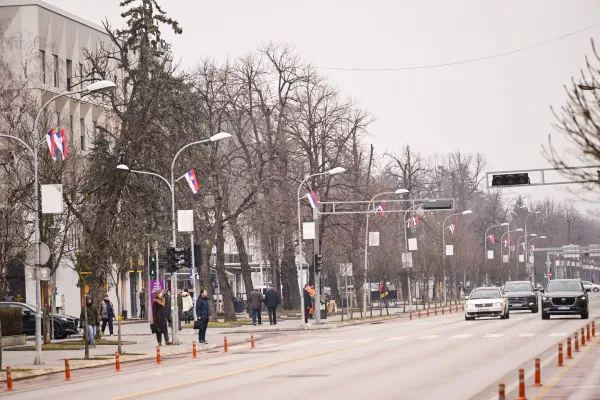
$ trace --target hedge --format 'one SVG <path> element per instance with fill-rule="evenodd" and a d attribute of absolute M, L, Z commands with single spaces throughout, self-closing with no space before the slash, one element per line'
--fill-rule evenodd
<path fill-rule="evenodd" d="M 2 336 L 23 335 L 23 316 L 21 307 L 15 308 L 11 307 L 7 308 L 2 307 L 0 310 L 0 319 L 2 327 Z"/>

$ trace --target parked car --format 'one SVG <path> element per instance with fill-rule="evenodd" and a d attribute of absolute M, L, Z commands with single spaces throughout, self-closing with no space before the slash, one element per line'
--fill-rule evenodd
<path fill-rule="evenodd" d="M 498 287 L 479 287 L 472 291 L 465 305 L 465 320 L 473 320 L 477 317 L 483 317 L 498 316 L 502 319 L 508 319 L 510 310 L 509 309 L 508 299 L 505 298 Z"/>
<path fill-rule="evenodd" d="M 573 279 L 558 279 L 550 281 L 546 291 L 542 297 L 542 319 L 549 319 L 551 315 L 581 315 L 582 319 L 587 319 L 589 315 L 589 302 L 588 293 L 591 289 L 585 289 L 581 281 Z"/>
<path fill-rule="evenodd" d="M 533 313 L 538 313 L 538 301 L 537 288 L 534 288 L 531 282 L 527 281 L 510 281 L 505 283 L 503 292 L 507 296 L 510 310 L 529 310 Z"/>
<path fill-rule="evenodd" d="M 53 319 L 54 339 L 63 339 L 67 337 L 78 333 L 78 318 L 70 316 L 58 314 L 54 314 Z M 25 335 L 35 335 L 35 308 L 27 303 L 13 302 L 0 302 L 0 307 L 7 308 L 21 308 L 23 315 L 23 330 Z M 42 334 L 43 332 L 43 324 L 42 326 Z"/>
<path fill-rule="evenodd" d="M 599 284 L 595 284 L 589 281 L 582 281 L 582 283 L 585 289 L 591 289 L 591 291 L 596 292 L 600 292 L 600 286 Z"/>

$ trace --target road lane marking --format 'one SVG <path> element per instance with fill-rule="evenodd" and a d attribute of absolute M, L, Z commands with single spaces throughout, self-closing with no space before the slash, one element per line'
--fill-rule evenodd
<path fill-rule="evenodd" d="M 553 333 L 548 336 L 552 337 L 562 337 L 567 336 L 567 333 Z"/>
<path fill-rule="evenodd" d="M 433 322 L 420 322 L 415 325 L 423 325 L 430 324 Z"/>
<path fill-rule="evenodd" d="M 536 333 L 521 333 L 516 336 L 520 337 L 532 337 L 536 335 Z"/>
<path fill-rule="evenodd" d="M 152 389 L 123 396 L 113 398 L 112 400 L 125 400 L 166 391 L 173 389 L 181 388 L 200 383 L 237 375 L 244 373 L 297 361 L 308 359 L 341 351 L 360 346 L 362 344 L 355 344 L 344 347 L 325 351 L 274 362 L 264 364 L 240 370 L 233 371 L 226 373 L 185 382 L 166 386 L 160 388 Z"/>
<path fill-rule="evenodd" d="M 364 338 L 362 339 L 354 340 L 353 343 L 365 343 L 370 342 L 374 340 L 376 340 L 376 338 Z"/>
<path fill-rule="evenodd" d="M 488 334 L 483 336 L 485 338 L 498 338 L 503 336 L 503 334 Z"/>
<path fill-rule="evenodd" d="M 426 335 L 418 338 L 418 340 L 429 340 L 433 339 L 438 338 L 441 336 L 439 335 Z"/>
<path fill-rule="evenodd" d="M 469 334 L 465 335 L 456 335 L 451 337 L 451 339 L 463 339 L 471 337 L 473 335 L 468 335 Z"/>
<path fill-rule="evenodd" d="M 398 337 L 391 337 L 386 339 L 386 341 L 397 341 L 402 340 L 408 338 L 408 336 L 402 336 Z"/>

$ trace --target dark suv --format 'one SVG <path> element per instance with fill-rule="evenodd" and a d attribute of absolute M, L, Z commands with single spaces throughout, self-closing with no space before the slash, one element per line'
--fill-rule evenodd
<path fill-rule="evenodd" d="M 533 313 L 538 313 L 538 300 L 537 291 L 529 281 L 510 281 L 505 283 L 503 290 L 504 293 L 508 299 L 510 311 L 525 310 L 529 310 Z"/>
<path fill-rule="evenodd" d="M 74 317 L 65 315 L 54 314 L 53 319 L 54 339 L 63 339 L 69 336 L 79 333 L 78 328 L 78 319 Z M 32 306 L 26 303 L 16 302 L 0 302 L 0 307 L 5 308 L 16 308 L 20 309 L 23 315 L 23 333 L 26 335 L 35 335 L 35 315 L 36 309 Z M 44 327 L 42 323 L 42 334 L 44 330 Z"/>
<path fill-rule="evenodd" d="M 589 315 L 589 301 L 587 293 L 591 289 L 585 289 L 581 281 L 573 279 L 558 279 L 550 281 L 547 290 L 542 297 L 542 319 L 549 319 L 551 315 L 581 315 L 582 319 L 587 319 Z"/>

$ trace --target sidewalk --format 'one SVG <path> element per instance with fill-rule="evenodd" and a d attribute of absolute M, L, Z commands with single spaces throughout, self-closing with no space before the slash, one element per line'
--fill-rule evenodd
<path fill-rule="evenodd" d="M 581 350 L 585 352 L 577 362 L 567 366 L 560 372 L 543 388 L 536 393 L 534 399 L 558 399 L 581 400 L 600 400 L 600 337 L 599 332 L 596 332 L 596 338 L 592 338 L 592 341 L 586 344 L 586 346 Z"/>

